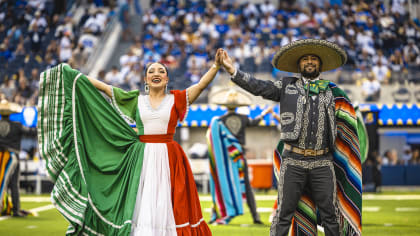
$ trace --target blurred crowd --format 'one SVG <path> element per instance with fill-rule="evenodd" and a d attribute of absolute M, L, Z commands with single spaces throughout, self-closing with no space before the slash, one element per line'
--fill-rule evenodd
<path fill-rule="evenodd" d="M 280 47 L 292 41 L 307 38 L 320 38 L 335 42 L 344 48 L 348 54 L 348 63 L 338 71 L 338 83 L 358 84 L 362 88 L 365 101 L 376 101 L 379 97 L 381 84 L 418 82 L 420 59 L 419 43 L 420 39 L 420 21 L 411 18 L 407 10 L 407 0 L 393 0 L 388 7 L 383 1 L 328 0 L 266 1 L 260 4 L 249 3 L 245 1 L 164 0 L 153 0 L 150 9 L 143 13 L 143 34 L 134 40 L 135 44 L 121 59 L 120 69 L 114 68 L 111 72 L 118 85 L 129 86 L 130 82 L 126 78 L 131 73 L 140 74 L 145 65 L 152 61 L 161 61 L 169 67 L 173 79 L 170 85 L 174 88 L 184 88 L 196 82 L 206 70 L 217 48 L 224 47 L 233 57 L 238 67 L 243 70 L 251 73 L 262 72 L 272 73 L 275 78 L 282 74 L 270 65 L 271 58 Z"/>
<path fill-rule="evenodd" d="M 74 68 L 80 68 L 85 64 L 88 57 L 97 44 L 99 38 L 110 18 L 115 13 L 112 7 L 91 7 L 86 9 L 80 18 L 76 19 L 67 6 L 64 1 L 39 0 L 21 1 L 0 1 L 0 93 L 4 94 L 8 100 L 22 105 L 33 106 L 37 103 L 39 74 L 46 69 L 50 68 L 62 62 L 70 63 Z"/>
<path fill-rule="evenodd" d="M 409 145 L 405 145 L 403 149 L 403 153 L 399 156 L 396 149 L 392 149 L 388 150 L 385 151 L 382 156 L 377 155 L 374 157 L 375 161 L 379 163 L 381 165 L 401 165 L 416 164 L 420 164 L 420 148 L 418 147 L 412 147 Z"/>
<path fill-rule="evenodd" d="M 420 165 L 420 146 L 416 145 L 410 145 L 406 144 L 403 148 L 402 153 L 399 154 L 397 150 L 393 148 L 385 151 L 382 155 L 375 151 L 370 152 L 366 160 L 362 166 L 363 170 L 363 191 L 366 192 L 371 191 L 376 192 L 380 192 L 381 190 L 383 173 L 382 172 L 384 166 L 387 167 L 398 166 L 397 167 L 405 166 Z M 396 176 L 398 176 L 397 172 L 393 172 L 397 174 Z"/>
<path fill-rule="evenodd" d="M 142 12 L 142 35 L 133 35 L 129 29 L 129 24 L 139 27 L 139 22 L 130 22 L 130 12 L 138 12 L 139 0 L 101 1 L 93 2 L 105 2 L 106 7 L 97 7 L 86 9 L 83 15 L 77 19 L 65 7 L 56 5 L 61 1 L 42 0 L 22 1 L 4 1 L 0 2 L 0 70 L 1 91 L 11 100 L 24 105 L 32 105 L 36 103 L 38 73 L 61 62 L 68 62 L 77 69 L 83 66 L 111 17 L 117 14 L 123 30 L 122 41 L 132 41 L 132 45 L 119 61 L 119 65 L 109 70 L 101 70 L 97 78 L 128 90 L 142 87 L 143 68 L 150 62 L 157 61 L 165 63 L 169 67 L 171 89 L 184 88 L 197 82 L 209 66 L 217 48 L 224 47 L 233 58 L 237 66 L 242 70 L 253 73 L 261 72 L 270 73 L 276 78 L 284 74 L 271 66 L 270 62 L 275 52 L 282 46 L 292 41 L 307 38 L 320 38 L 335 42 L 344 48 L 348 55 L 348 61 L 346 65 L 334 72 L 339 83 L 354 84 L 360 86 L 364 100 L 368 102 L 378 101 L 382 84 L 388 84 L 414 82 L 420 82 L 420 20 L 410 17 L 406 0 L 390 0 L 386 6 L 385 1 L 373 0 L 364 1 L 348 0 L 297 0 L 267 1 L 258 4 L 235 0 L 151 0 L 149 9 Z M 117 13 L 114 7 L 118 4 L 121 10 Z"/>

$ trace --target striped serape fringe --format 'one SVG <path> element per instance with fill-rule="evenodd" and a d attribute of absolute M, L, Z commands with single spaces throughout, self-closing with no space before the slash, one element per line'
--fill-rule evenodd
<path fill-rule="evenodd" d="M 207 138 L 209 154 L 210 168 L 210 187 L 213 200 L 213 213 L 211 221 L 217 220 L 226 224 L 234 217 L 243 214 L 243 206 L 242 201 L 245 195 L 243 159 L 243 153 L 242 148 L 238 141 L 227 128 L 220 119 L 214 117 L 207 132 Z"/>
<path fill-rule="evenodd" d="M 10 214 L 11 208 L 9 203 L 8 205 L 7 189 L 8 183 L 11 176 L 13 174 L 18 162 L 16 155 L 6 150 L 2 151 L 0 151 L 0 198 L 1 202 L 0 209 L 2 210 L 1 213 Z"/>

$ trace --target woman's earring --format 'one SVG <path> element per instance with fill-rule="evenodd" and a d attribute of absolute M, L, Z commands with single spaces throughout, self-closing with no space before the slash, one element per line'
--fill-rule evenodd
<path fill-rule="evenodd" d="M 165 93 L 168 93 L 168 84 L 166 84 L 165 91 Z"/>
<path fill-rule="evenodd" d="M 146 83 L 145 82 L 144 89 L 147 94 L 149 93 L 149 85 Z"/>

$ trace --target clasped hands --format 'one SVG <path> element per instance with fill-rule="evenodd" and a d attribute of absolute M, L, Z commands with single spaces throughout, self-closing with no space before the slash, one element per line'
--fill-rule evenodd
<path fill-rule="evenodd" d="M 219 48 L 216 53 L 215 60 L 215 66 L 218 68 L 222 67 L 221 66 L 231 75 L 233 75 L 235 73 L 236 69 L 234 66 L 233 60 L 230 58 L 228 54 L 224 49 L 220 48 Z"/>

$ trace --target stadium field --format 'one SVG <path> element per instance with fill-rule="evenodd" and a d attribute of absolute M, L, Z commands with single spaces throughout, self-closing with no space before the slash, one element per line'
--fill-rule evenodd
<path fill-rule="evenodd" d="M 364 194 L 363 199 L 363 235 L 420 235 L 420 191 L 412 192 L 396 192 L 389 191 L 378 194 Z M 22 208 L 37 212 L 37 216 L 32 216 L 24 218 L 16 218 L 0 217 L 0 235 L 5 236 L 29 236 L 64 235 L 67 226 L 67 222 L 51 204 L 48 195 L 37 196 L 31 195 L 26 195 L 22 197 Z M 277 197 L 271 192 L 268 194 L 257 194 L 257 203 L 261 218 L 265 225 L 261 226 L 252 224 L 252 218 L 248 211 L 247 207 L 245 207 L 246 212 L 243 216 L 237 217 L 228 225 L 209 225 L 214 235 L 219 236 L 256 236 L 269 234 L 269 225 L 268 220 L 274 200 Z M 205 219 L 208 220 L 210 216 L 211 197 L 207 195 L 199 195 L 203 209 Z M 321 231 L 319 235 L 324 235 Z"/>

